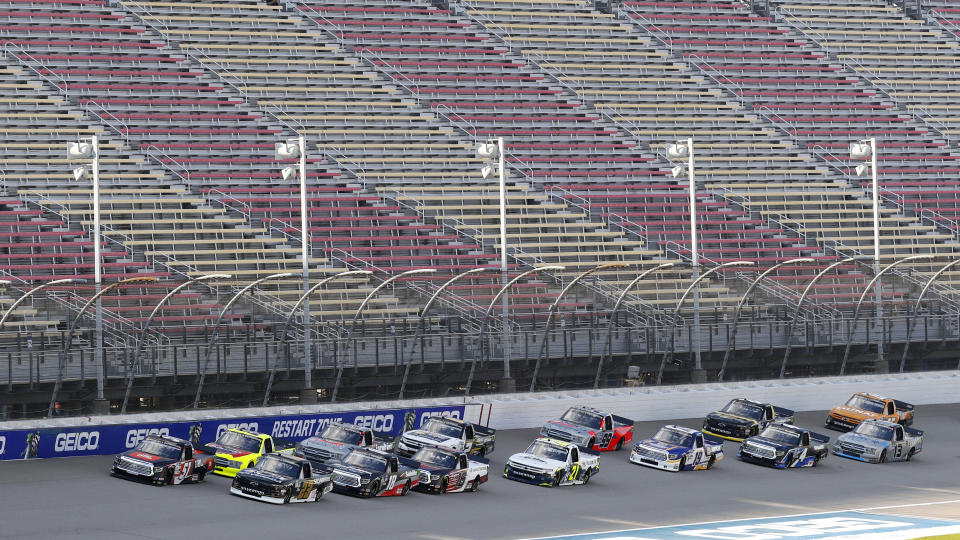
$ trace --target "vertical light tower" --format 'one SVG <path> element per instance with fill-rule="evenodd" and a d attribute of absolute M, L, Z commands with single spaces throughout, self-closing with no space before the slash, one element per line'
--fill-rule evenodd
<path fill-rule="evenodd" d="M 705 382 L 706 376 L 702 366 L 701 350 L 700 295 L 698 276 L 699 272 L 696 206 L 696 186 L 694 164 L 694 152 L 693 139 L 689 138 L 685 140 L 679 140 L 673 144 L 668 145 L 666 154 L 669 161 L 676 164 L 671 171 L 672 176 L 676 179 L 685 169 L 688 176 L 688 184 L 690 219 L 691 279 L 696 285 L 693 298 L 694 308 L 694 341 L 695 367 L 693 375 L 693 382 Z"/>
<path fill-rule="evenodd" d="M 85 180 L 88 176 L 92 176 L 92 196 L 94 260 L 93 265 L 96 302 L 95 307 L 95 334 L 94 355 L 97 379 L 97 390 L 93 408 L 93 414 L 109 414 L 109 403 L 104 397 L 105 378 L 102 347 L 103 334 L 102 302 L 99 295 L 102 285 L 101 225 L 100 204 L 99 151 L 98 137 L 94 135 L 86 139 L 81 139 L 75 143 L 67 143 L 67 158 L 71 160 L 89 160 L 89 165 L 85 164 L 73 169 L 74 179 L 79 182 Z"/>
<path fill-rule="evenodd" d="M 303 289 L 304 293 L 310 289 L 309 265 L 309 225 L 306 166 L 306 155 L 305 136 L 301 134 L 295 139 L 290 139 L 282 143 L 275 143 L 275 160 L 280 161 L 290 160 L 299 158 L 299 183 L 301 247 Z M 302 323 L 304 330 L 303 347 L 304 388 L 300 398 L 302 403 L 315 403 L 317 399 L 312 380 L 311 318 L 309 302 L 303 304 Z M 282 177 L 286 182 L 297 176 L 298 171 L 293 167 L 286 167 L 281 170 Z"/>
<path fill-rule="evenodd" d="M 509 279 L 507 253 L 507 226 L 506 201 L 504 139 L 500 138 L 490 139 L 478 146 L 475 153 L 478 158 L 486 160 L 485 164 L 481 170 L 482 178 L 487 179 L 497 173 L 499 181 L 500 254 L 501 264 L 501 285 L 505 288 Z M 510 335 L 508 308 L 509 304 L 508 292 L 504 290 L 501 300 L 501 316 L 503 329 L 502 342 L 504 372 L 500 387 L 502 392 L 513 392 L 515 388 L 515 382 L 511 376 L 510 369 L 511 356 L 510 351 L 511 342 Z"/>
<path fill-rule="evenodd" d="M 879 192 L 877 166 L 876 138 L 871 138 L 850 144 L 850 159 L 864 161 L 855 168 L 856 176 L 861 176 L 869 169 L 871 173 L 872 194 L 873 240 L 874 247 L 873 260 L 873 271 L 875 276 L 880 275 L 880 231 L 879 208 Z M 877 341 L 877 366 L 884 366 L 883 322 L 882 285 L 881 281 L 877 279 L 874 288 L 877 324 L 880 330 L 880 335 Z"/>

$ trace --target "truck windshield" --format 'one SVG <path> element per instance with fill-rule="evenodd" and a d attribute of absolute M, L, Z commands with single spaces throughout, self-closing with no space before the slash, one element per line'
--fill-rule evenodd
<path fill-rule="evenodd" d="M 453 438 L 459 438 L 461 435 L 461 427 L 448 424 L 441 419 L 431 418 L 426 425 L 421 428 L 426 431 L 439 434 Z"/>
<path fill-rule="evenodd" d="M 738 416 L 749 418 L 755 420 L 762 420 L 763 416 L 763 409 L 759 406 L 741 401 L 734 400 L 728 403 L 722 410 L 722 412 L 726 412 Z"/>
<path fill-rule="evenodd" d="M 217 441 L 217 444 L 228 448 L 253 453 L 260 452 L 261 438 L 233 431 L 225 431 Z"/>
<path fill-rule="evenodd" d="M 561 417 L 561 420 L 571 423 L 595 429 L 600 429 L 603 416 L 579 409 L 571 408 L 566 411 Z"/>
<path fill-rule="evenodd" d="M 298 478 L 300 473 L 300 466 L 298 465 L 273 456 L 265 456 L 259 460 L 255 466 L 255 469 L 280 475 L 287 477 Z"/>
<path fill-rule="evenodd" d="M 854 395 L 846 402 L 846 406 L 863 410 L 878 414 L 882 414 L 884 409 L 884 403 L 878 400 L 858 395 Z"/>
<path fill-rule="evenodd" d="M 386 471 L 387 467 L 387 459 L 365 453 L 354 451 L 349 454 L 346 457 L 343 461 L 345 464 L 354 466 L 369 470 L 376 471 L 382 473 Z"/>
<path fill-rule="evenodd" d="M 362 438 L 362 434 L 336 425 L 328 425 L 319 437 L 322 439 L 352 445 L 360 445 Z"/>
<path fill-rule="evenodd" d="M 134 450 L 144 453 L 171 459 L 178 459 L 180 455 L 180 449 L 178 446 L 166 443 L 156 439 L 146 439 L 139 444 Z"/>
<path fill-rule="evenodd" d="M 557 461 L 565 462 L 567 458 L 567 450 L 564 448 L 560 448 L 544 442 L 542 441 L 534 441 L 526 450 L 525 452 L 541 458 Z"/>
<path fill-rule="evenodd" d="M 422 448 L 413 455 L 412 459 L 419 462 L 433 465 L 442 468 L 456 468 L 458 459 L 456 455 L 433 448 Z"/>
<path fill-rule="evenodd" d="M 685 447 L 693 447 L 693 435 L 688 433 L 665 427 L 659 430 L 654 436 L 654 440 L 668 444 Z"/>
<path fill-rule="evenodd" d="M 894 437 L 894 429 L 890 427 L 880 425 L 873 422 L 862 422 L 855 428 L 854 433 L 883 440 L 892 441 Z"/>
<path fill-rule="evenodd" d="M 798 446 L 800 442 L 800 434 L 788 429 L 786 429 L 776 425 L 771 425 L 764 429 L 760 434 L 761 437 L 773 440 L 786 445 Z"/>

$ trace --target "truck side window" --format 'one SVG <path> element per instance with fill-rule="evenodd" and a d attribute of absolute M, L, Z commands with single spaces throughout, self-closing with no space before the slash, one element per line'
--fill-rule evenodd
<path fill-rule="evenodd" d="M 892 402 L 888 402 L 886 408 L 886 414 L 890 415 L 894 414 L 894 406 Z"/>
<path fill-rule="evenodd" d="M 390 463 L 390 472 L 397 472 L 398 470 L 398 462 L 396 458 L 391 458 Z"/>
<path fill-rule="evenodd" d="M 806 446 L 810 445 L 810 441 L 809 434 L 805 433 L 804 433 L 801 438 L 801 445 Z"/>
<path fill-rule="evenodd" d="M 467 425 L 464 430 L 465 438 L 469 440 L 475 439 L 474 435 L 474 431 L 472 426 L 471 425 Z"/>
<path fill-rule="evenodd" d="M 368 431 L 364 433 L 364 437 L 365 445 L 370 446 L 374 445 L 373 444 L 372 437 L 372 432 Z"/>
<path fill-rule="evenodd" d="M 467 459 L 465 455 L 461 455 L 459 458 L 459 468 L 463 469 L 467 468 Z"/>
<path fill-rule="evenodd" d="M 304 478 L 309 478 L 312 476 L 311 469 L 309 464 L 304 464 L 301 471 L 301 477 Z"/>
<path fill-rule="evenodd" d="M 898 426 L 897 426 L 895 430 L 895 437 L 897 441 L 902 441 L 904 437 L 903 431 L 902 427 Z"/>
<path fill-rule="evenodd" d="M 703 440 L 702 435 L 697 435 L 695 441 L 695 447 L 698 448 L 702 448 L 703 446 Z"/>
<path fill-rule="evenodd" d="M 266 454 L 273 452 L 273 447 L 272 440 L 268 438 L 264 440 L 263 447 L 263 453 Z"/>
<path fill-rule="evenodd" d="M 608 415 L 605 419 L 603 429 L 608 430 L 613 430 L 615 425 L 613 421 L 612 416 Z"/>
<path fill-rule="evenodd" d="M 185 460 L 189 460 L 193 458 L 192 446 L 186 445 L 183 448 L 183 459 Z"/>
<path fill-rule="evenodd" d="M 774 418 L 774 414 L 773 411 L 772 406 L 767 406 L 765 409 L 765 418 L 766 420 L 770 420 Z"/>
<path fill-rule="evenodd" d="M 572 463 L 578 463 L 579 461 L 579 452 L 576 446 L 572 447 L 571 446 L 571 450 L 570 454 Z"/>

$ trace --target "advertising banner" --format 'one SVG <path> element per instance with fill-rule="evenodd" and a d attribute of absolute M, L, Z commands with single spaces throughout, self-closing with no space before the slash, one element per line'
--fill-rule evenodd
<path fill-rule="evenodd" d="M 8 460 L 113 454 L 119 454 L 134 447 L 147 436 L 153 434 L 169 435 L 205 444 L 213 442 L 226 430 L 236 428 L 268 434 L 276 438 L 297 442 L 315 435 L 331 422 L 337 421 L 365 426 L 385 435 L 395 436 L 405 431 L 418 428 L 431 416 L 443 416 L 465 419 L 466 405 L 324 413 L 312 414 L 187 421 L 166 423 L 99 425 L 80 427 L 65 427 L 30 430 L 0 431 L 0 460 Z"/>

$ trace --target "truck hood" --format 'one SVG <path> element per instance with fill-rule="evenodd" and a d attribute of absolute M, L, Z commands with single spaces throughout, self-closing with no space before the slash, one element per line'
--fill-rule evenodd
<path fill-rule="evenodd" d="M 729 424 L 741 426 L 748 426 L 755 425 L 757 422 L 751 419 L 744 417 L 735 415 L 721 411 L 714 411 L 716 412 L 709 413 L 706 418 L 707 420 L 720 421 Z"/>
<path fill-rule="evenodd" d="M 527 453 L 518 453 L 510 457 L 508 462 L 527 467 L 532 469 L 541 470 L 547 473 L 551 473 L 556 470 L 565 466 L 564 462 L 546 459 Z"/>
<path fill-rule="evenodd" d="M 847 406 L 837 406 L 832 408 L 830 412 L 842 416 L 854 419 L 861 420 L 872 418 L 877 418 L 882 415 L 861 409 Z"/>
<path fill-rule="evenodd" d="M 549 420 L 544 427 L 548 429 L 553 429 L 570 433 L 574 433 L 583 437 L 591 435 L 595 435 L 595 431 L 585 426 L 574 424 L 560 420 Z"/>
<path fill-rule="evenodd" d="M 854 433 L 846 433 L 841 435 L 837 438 L 837 442 L 844 442 L 859 445 L 870 448 L 877 448 L 881 449 L 889 446 L 890 442 L 885 440 Z"/>
<path fill-rule="evenodd" d="M 268 485 L 281 485 L 292 480 L 290 477 L 256 469 L 245 469 L 237 472 L 237 479 L 241 481 L 253 482 L 257 482 Z"/>
<path fill-rule="evenodd" d="M 216 451 L 216 455 L 224 456 L 228 456 L 233 458 L 237 458 L 251 455 L 251 452 L 244 451 L 234 448 L 227 447 L 216 443 L 213 443 L 208 446 Z"/>
<path fill-rule="evenodd" d="M 374 471 L 368 469 L 341 464 L 339 464 L 333 469 L 337 472 L 356 475 L 365 481 L 381 474 L 380 472 Z"/>
<path fill-rule="evenodd" d="M 325 450 L 335 455 L 344 455 L 356 446 L 314 437 L 310 438 L 305 440 L 301 443 L 304 448 L 310 449 Z"/>
<path fill-rule="evenodd" d="M 432 446 L 438 446 L 457 447 L 461 445 L 461 439 L 449 437 L 443 435 L 423 430 L 413 430 L 407 432 L 402 435 L 402 439 L 405 439 L 425 445 Z"/>
<path fill-rule="evenodd" d="M 796 446 L 787 444 L 768 438 L 758 436 L 754 436 L 745 440 L 744 443 L 749 442 L 755 443 L 757 444 L 774 448 L 779 451 L 786 451 L 796 447 Z"/>
<path fill-rule="evenodd" d="M 149 464 L 155 467 L 165 466 L 173 463 L 177 460 L 142 452 L 136 450 L 132 450 L 123 453 L 122 456 Z"/>
<path fill-rule="evenodd" d="M 680 453 L 689 451 L 691 448 L 666 443 L 652 439 L 646 439 L 638 443 L 637 445 L 658 450 L 665 451 L 669 453 Z"/>

